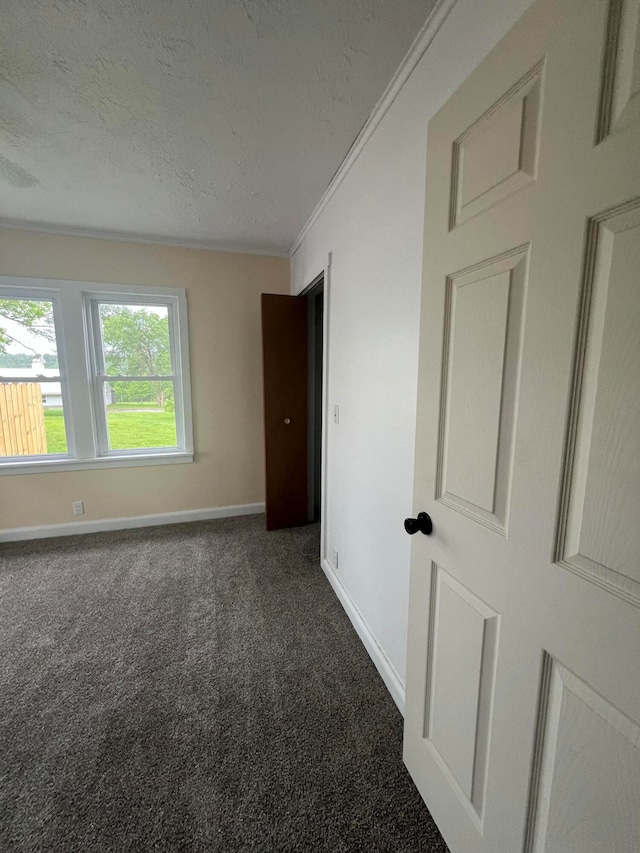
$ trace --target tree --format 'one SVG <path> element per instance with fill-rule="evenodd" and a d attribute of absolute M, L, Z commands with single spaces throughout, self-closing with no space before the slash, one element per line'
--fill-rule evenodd
<path fill-rule="evenodd" d="M 100 308 L 105 366 L 105 372 L 109 375 L 131 376 L 166 375 L 172 373 L 168 318 L 152 312 L 120 305 L 102 304 Z M 132 384 L 124 387 L 124 383 L 114 383 L 114 390 L 120 399 L 130 399 L 132 393 L 136 396 L 138 403 L 148 399 L 151 388 L 159 408 L 164 408 L 166 401 L 173 395 L 173 384 L 165 382 L 139 382 L 134 390 Z"/>
<path fill-rule="evenodd" d="M 0 367 L 17 368 L 29 368 L 33 362 L 34 355 L 29 353 L 13 353 L 0 351 Z M 46 353 L 42 355 L 45 368 L 50 369 L 56 369 L 59 367 L 57 355 L 54 353 Z"/>
<path fill-rule="evenodd" d="M 13 321 L 24 327 L 33 335 L 41 337 L 50 343 L 55 343 L 55 336 L 52 303 L 47 301 L 14 299 L 0 299 L 0 318 Z M 36 354 L 36 350 L 18 340 L 0 325 L 0 352 L 5 352 L 7 346 L 11 343 L 17 343 Z"/>
<path fill-rule="evenodd" d="M 172 373 L 168 318 L 166 314 L 160 315 L 154 312 L 121 305 L 101 304 L 100 309 L 106 374 L 132 376 L 166 375 Z M 2 325 L 2 318 L 15 322 L 33 335 L 55 344 L 55 333 L 52 303 L 46 300 L 0 299 L 0 353 L 5 353 L 8 345 L 15 343 L 38 355 L 34 348 L 20 341 Z M 173 399 L 173 383 L 148 381 L 132 384 L 114 383 L 114 389 L 121 399 L 140 402 L 155 399 L 158 406 L 162 408 Z M 23 361 L 26 354 L 7 354 L 4 360 L 18 358 Z M 56 356 L 47 354 L 44 359 L 55 359 L 53 366 L 57 366 Z"/>

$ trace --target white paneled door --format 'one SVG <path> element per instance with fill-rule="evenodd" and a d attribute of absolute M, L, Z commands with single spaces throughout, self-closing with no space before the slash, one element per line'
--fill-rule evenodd
<path fill-rule="evenodd" d="M 432 516 L 433 533 L 413 537 L 404 760 L 453 853 L 638 853 L 640 849 L 640 0 L 538 0 L 429 124 L 415 508 Z"/>

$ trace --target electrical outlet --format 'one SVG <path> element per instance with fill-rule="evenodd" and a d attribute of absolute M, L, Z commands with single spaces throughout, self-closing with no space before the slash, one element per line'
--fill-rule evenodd
<path fill-rule="evenodd" d="M 338 549 L 334 549 L 333 554 L 333 562 L 334 568 L 337 572 L 339 565 L 339 556 Z"/>
<path fill-rule="evenodd" d="M 73 509 L 73 515 L 84 515 L 84 505 L 83 501 L 74 501 L 72 505 Z"/>

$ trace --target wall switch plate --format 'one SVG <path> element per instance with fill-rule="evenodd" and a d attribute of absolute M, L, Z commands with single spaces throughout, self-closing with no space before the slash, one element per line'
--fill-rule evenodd
<path fill-rule="evenodd" d="M 339 424 L 340 420 L 340 407 L 337 403 L 334 406 L 334 414 L 333 418 L 335 424 Z"/>
<path fill-rule="evenodd" d="M 73 509 L 73 515 L 84 515 L 84 505 L 83 501 L 74 501 L 72 505 Z"/>
<path fill-rule="evenodd" d="M 333 555 L 333 563 L 335 570 L 338 570 L 339 561 L 339 557 L 338 550 L 334 548 Z"/>

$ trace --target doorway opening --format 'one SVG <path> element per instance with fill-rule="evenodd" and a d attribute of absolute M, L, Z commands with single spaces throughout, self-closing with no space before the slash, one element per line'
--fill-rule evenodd
<path fill-rule="evenodd" d="M 309 522 L 318 522 L 321 518 L 322 488 L 322 436 L 323 414 L 323 376 L 324 336 L 324 273 L 322 273 L 298 296 L 307 302 L 307 393 L 308 397 L 307 464 L 308 499 L 307 513 Z"/>

